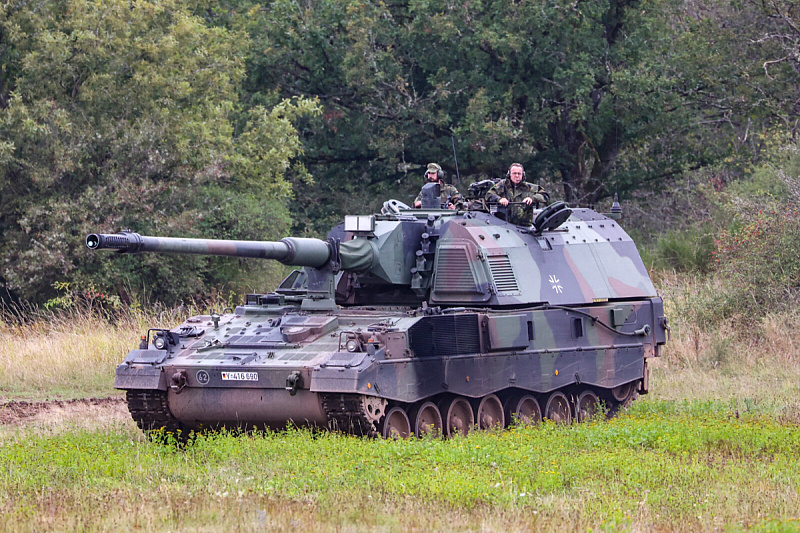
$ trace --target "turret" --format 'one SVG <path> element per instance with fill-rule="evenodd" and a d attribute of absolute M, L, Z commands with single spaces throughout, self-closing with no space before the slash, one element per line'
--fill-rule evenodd
<path fill-rule="evenodd" d="M 331 310 L 338 304 L 347 306 L 470 307 L 512 308 L 547 305 L 572 306 L 655 297 L 656 292 L 632 240 L 613 219 L 589 209 L 569 209 L 560 201 L 536 212 L 531 227 L 518 226 L 505 221 L 484 210 L 411 209 L 395 201 L 380 214 L 345 217 L 345 222 L 332 230 L 326 240 L 290 237 L 277 241 L 243 241 L 150 237 L 128 232 L 111 235 L 93 234 L 85 239 L 90 249 L 110 249 L 128 253 L 145 252 L 198 254 L 269 259 L 306 268 L 303 276 L 288 278 L 266 302 L 302 299 L 303 310 Z"/>

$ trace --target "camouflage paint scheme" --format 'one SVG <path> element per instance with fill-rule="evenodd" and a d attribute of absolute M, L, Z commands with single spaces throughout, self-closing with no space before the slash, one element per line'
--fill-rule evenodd
<path fill-rule="evenodd" d="M 131 352 L 117 369 L 115 387 L 128 391 L 129 408 L 142 428 L 186 429 L 224 425 L 284 427 L 287 423 L 321 426 L 334 425 L 357 433 L 406 435 L 403 414 L 408 415 L 410 433 L 422 431 L 414 417 L 424 402 L 433 401 L 448 426 L 455 399 L 464 398 L 482 417 L 486 398 L 504 405 L 500 423 L 509 424 L 516 402 L 530 393 L 545 416 L 559 413 L 544 410 L 557 392 L 570 398 L 570 417 L 580 413 L 579 397 L 603 401 L 613 409 L 648 391 L 647 358 L 658 356 L 668 329 L 663 307 L 632 240 L 616 221 L 589 209 L 573 209 L 567 220 L 552 230 L 515 226 L 483 211 L 414 210 L 395 208 L 378 215 L 351 217 L 331 231 L 328 241 L 292 238 L 263 243 L 144 237 L 129 233 L 88 236 L 89 248 L 262 257 L 306 267 L 288 277 L 274 293 L 247 295 L 246 303 L 221 316 L 194 316 L 172 331 L 149 331 L 147 345 Z M 400 407 L 388 423 L 387 411 Z"/>

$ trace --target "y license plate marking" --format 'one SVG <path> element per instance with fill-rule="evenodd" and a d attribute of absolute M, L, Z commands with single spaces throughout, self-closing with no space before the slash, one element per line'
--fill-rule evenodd
<path fill-rule="evenodd" d="M 221 374 L 222 380 L 241 381 L 258 381 L 258 376 L 257 372 L 249 372 L 223 371 Z"/>

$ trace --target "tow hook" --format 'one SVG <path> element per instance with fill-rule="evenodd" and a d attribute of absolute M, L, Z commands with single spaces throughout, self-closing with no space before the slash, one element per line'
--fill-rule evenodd
<path fill-rule="evenodd" d="M 661 318 L 660 316 L 660 324 L 663 329 L 666 330 L 667 334 L 667 340 L 671 342 L 671 329 L 669 325 L 668 319 L 666 316 L 662 316 Z"/>
<path fill-rule="evenodd" d="M 186 387 L 187 383 L 187 375 L 185 370 L 181 370 L 173 374 L 170 387 L 177 395 Z"/>
<path fill-rule="evenodd" d="M 297 391 L 302 385 L 302 377 L 299 371 L 295 371 L 288 376 L 286 380 L 286 389 L 290 394 L 292 396 L 296 395 Z"/>

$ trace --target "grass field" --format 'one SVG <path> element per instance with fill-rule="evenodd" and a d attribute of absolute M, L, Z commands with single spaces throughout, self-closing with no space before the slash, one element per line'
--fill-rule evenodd
<path fill-rule="evenodd" d="M 243 435 L 219 434 L 199 436 L 184 447 L 149 442 L 120 408 L 115 417 L 88 410 L 69 417 L 0 427 L 0 530 L 7 531 L 225 531 L 430 531 L 800 531 L 800 341 L 791 333 L 800 330 L 800 317 L 793 313 L 760 318 L 746 333 L 731 324 L 706 332 L 674 318 L 673 338 L 662 358 L 652 363 L 651 394 L 641 398 L 617 418 L 567 426 L 547 424 L 448 440 L 382 441 L 300 430 Z M 174 323 L 177 317 L 133 315 L 113 326 L 87 316 L 15 327 L 0 324 L 0 400 L 111 396 L 113 370 L 148 325 Z"/>
<path fill-rule="evenodd" d="M 573 426 L 542 425 L 448 440 L 384 441 L 300 430 L 246 435 L 216 434 L 200 436 L 183 448 L 149 442 L 127 421 L 94 428 L 42 427 L 0 432 L 0 505 L 5 530 L 247 530 L 300 529 L 305 531 L 348 530 L 457 530 L 490 531 L 556 530 L 635 531 L 800 530 L 800 428 L 796 423 L 752 410 L 739 411 L 722 402 L 694 401 L 671 402 L 647 398 L 614 420 L 596 420 Z"/>

